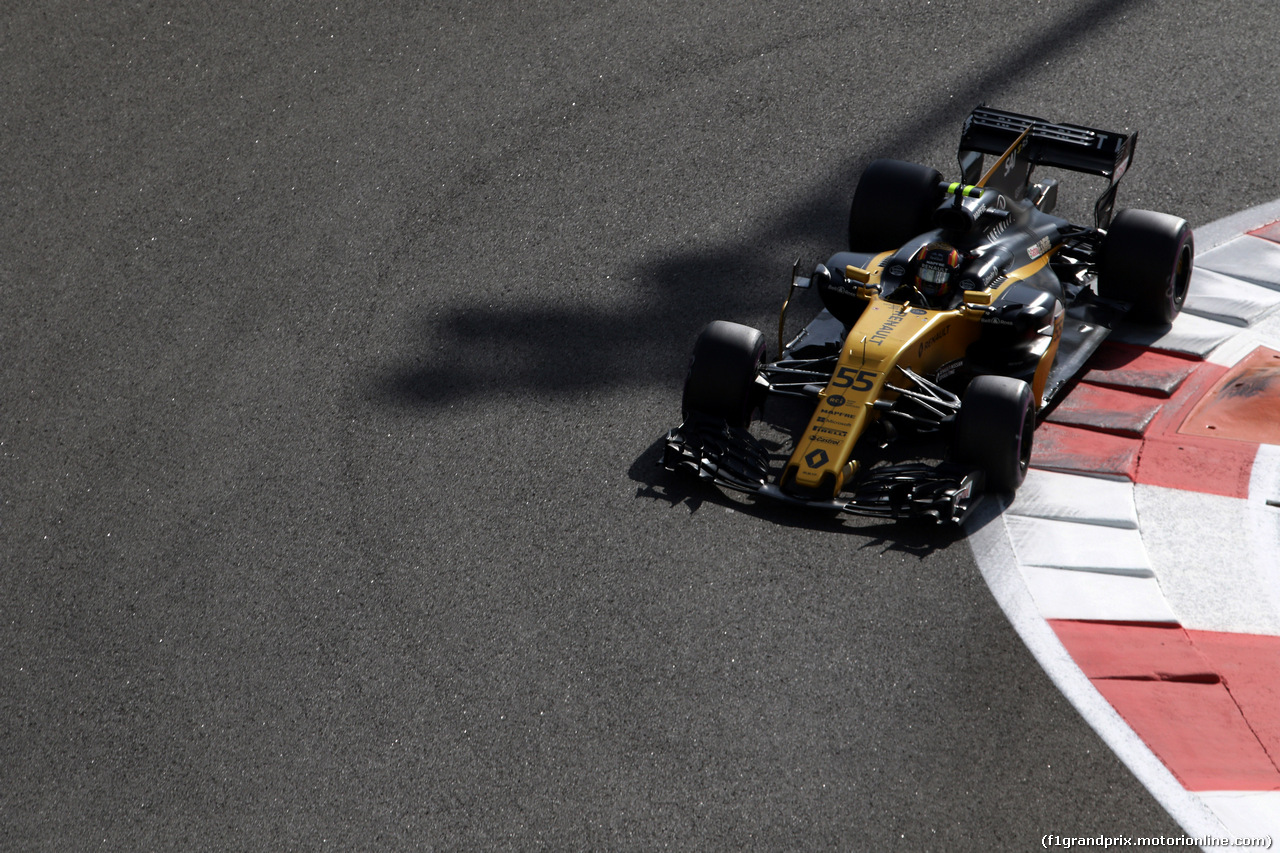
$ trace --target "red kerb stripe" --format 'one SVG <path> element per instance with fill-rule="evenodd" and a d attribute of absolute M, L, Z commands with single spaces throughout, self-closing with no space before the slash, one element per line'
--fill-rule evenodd
<path fill-rule="evenodd" d="M 1063 620 L 1049 620 L 1064 645 L 1091 682 L 1188 790 L 1280 790 L 1280 692 L 1280 637 L 1185 630 L 1179 627 Z"/>

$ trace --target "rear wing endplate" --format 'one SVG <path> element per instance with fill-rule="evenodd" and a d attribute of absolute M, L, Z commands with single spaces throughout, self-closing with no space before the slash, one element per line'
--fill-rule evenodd
<path fill-rule="evenodd" d="M 1118 184 L 1131 164 L 1138 133 L 1124 134 L 1077 125 L 1053 123 L 1042 119 L 979 105 L 966 119 L 959 144 L 959 159 L 965 183 L 977 183 L 982 174 L 983 154 L 1009 155 L 998 174 L 991 176 L 987 184 L 1018 200 L 1025 194 L 1032 169 L 1036 165 L 1060 168 L 1108 178 L 1108 186 L 1095 204 L 1095 227 L 1106 228 L 1112 217 Z"/>

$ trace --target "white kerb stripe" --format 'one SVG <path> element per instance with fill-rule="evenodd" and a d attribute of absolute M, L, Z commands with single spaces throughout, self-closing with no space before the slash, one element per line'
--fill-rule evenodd
<path fill-rule="evenodd" d="M 1152 577 L 1153 573 L 1140 533 L 1134 529 L 1126 529 L 1048 519 L 1012 516 L 1007 519 L 1007 527 L 1020 565 L 1076 570 L 1082 572 L 1125 575 L 1135 577 Z"/>
<path fill-rule="evenodd" d="M 1008 514 L 1027 517 L 1053 519 L 1121 528 L 1135 529 L 1138 525 L 1131 485 L 1128 480 L 1104 479 L 1032 468 L 1008 510 Z"/>

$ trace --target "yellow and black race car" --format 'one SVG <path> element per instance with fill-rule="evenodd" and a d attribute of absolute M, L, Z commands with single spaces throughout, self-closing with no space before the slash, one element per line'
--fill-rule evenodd
<path fill-rule="evenodd" d="M 848 251 L 838 253 L 806 277 L 796 265 L 788 301 L 798 288 L 816 288 L 825 308 L 791 343 L 781 344 L 786 302 L 779 323 L 779 358 L 768 362 L 762 332 L 736 323 L 712 321 L 696 341 L 683 392 L 683 423 L 667 434 L 662 464 L 730 488 L 794 504 L 880 517 L 929 517 L 945 522 L 961 522 L 984 490 L 1010 492 L 1023 483 L 1037 418 L 1119 322 L 1168 325 L 1182 308 L 1191 277 L 1195 249 L 1189 224 L 1175 216 L 1136 209 L 1113 213 L 1118 183 L 1131 163 L 1137 136 L 1051 122 L 983 106 L 965 121 L 959 148 L 961 179 L 950 183 L 935 169 L 894 160 L 875 160 L 863 172 L 852 200 Z M 748 426 L 768 395 L 811 399 L 814 409 L 781 470 Z M 1102 176 L 1108 185 L 1095 205 L 1092 228 L 1055 216 L 1058 181 L 1032 178 L 1036 166 Z M 923 439 L 932 461 L 902 461 L 880 451 L 909 438 Z"/>

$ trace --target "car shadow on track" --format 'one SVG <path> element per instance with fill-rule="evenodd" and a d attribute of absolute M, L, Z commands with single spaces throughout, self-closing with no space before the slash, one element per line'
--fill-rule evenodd
<path fill-rule="evenodd" d="M 694 334 L 707 320 L 711 306 L 731 306 L 735 316 L 764 315 L 776 310 L 779 287 L 761 287 L 759 281 L 775 282 L 789 271 L 789 263 L 758 253 L 733 249 L 695 257 L 679 256 L 639 270 L 628 283 L 612 286 L 636 307 L 599 309 L 587 305 L 550 308 L 536 306 L 528 309 L 500 306 L 462 308 L 440 316 L 425 311 L 412 324 L 407 359 L 385 371 L 373 393 L 390 406 L 429 407 L 444 405 L 500 387 L 545 399 L 571 398 L 587 390 L 646 385 L 667 376 L 680 376 Z M 603 284 L 590 278 L 591 272 L 567 269 L 541 271 L 538 276 L 565 282 L 587 293 Z M 803 229 L 819 228 L 818 221 L 805 219 Z"/>

